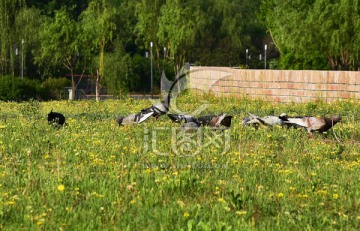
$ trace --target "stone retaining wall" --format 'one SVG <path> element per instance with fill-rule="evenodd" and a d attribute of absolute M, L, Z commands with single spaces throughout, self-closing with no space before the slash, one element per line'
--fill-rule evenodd
<path fill-rule="evenodd" d="M 190 88 L 199 90 L 205 93 L 212 93 L 218 96 L 246 97 L 268 99 L 266 100 L 281 102 L 306 102 L 318 99 L 322 99 L 326 101 L 330 101 L 341 98 L 360 98 L 360 72 L 350 71 L 323 71 L 301 70 L 258 70 L 236 69 L 225 67 L 196 67 L 192 66 L 190 69 Z"/>

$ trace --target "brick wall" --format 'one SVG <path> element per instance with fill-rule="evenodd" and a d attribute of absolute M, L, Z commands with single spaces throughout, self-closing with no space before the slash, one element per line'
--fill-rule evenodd
<path fill-rule="evenodd" d="M 217 96 L 226 96 L 260 98 L 280 102 L 306 102 L 320 98 L 329 101 L 341 98 L 360 98 L 360 72 L 350 71 L 322 71 L 300 70 L 258 70 L 236 69 L 224 67 L 192 67 L 190 69 L 190 88 L 198 90 L 207 93 L 212 93 Z"/>

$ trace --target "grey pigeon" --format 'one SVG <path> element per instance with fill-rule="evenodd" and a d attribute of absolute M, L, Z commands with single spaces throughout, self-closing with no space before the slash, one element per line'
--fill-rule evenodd
<path fill-rule="evenodd" d="M 162 115 L 167 114 L 168 110 L 169 112 L 170 104 L 170 100 L 171 96 L 168 94 L 163 101 L 160 102 L 155 104 L 148 108 L 143 109 L 142 108 L 141 113 L 146 114 L 151 113 L 151 115 L 157 119 Z"/>
<path fill-rule="evenodd" d="M 319 132 L 321 133 L 326 131 L 333 127 L 336 124 L 342 121 L 341 117 L 337 115 L 333 115 L 335 116 L 327 117 L 316 117 L 312 116 L 296 117 L 292 118 L 288 117 L 286 122 L 283 122 L 287 125 L 292 126 L 302 127 L 307 129 L 308 133 Z"/>
<path fill-rule="evenodd" d="M 116 118 L 116 122 L 120 125 L 129 125 L 135 123 L 139 124 L 143 122 L 153 114 L 151 113 L 141 113 L 143 112 L 136 114 L 131 114 L 125 117 L 118 117 Z"/>
<path fill-rule="evenodd" d="M 184 123 L 193 122 L 198 123 L 197 119 L 196 118 L 189 115 L 183 114 L 168 114 L 168 117 L 174 122 L 179 123 L 186 122 Z"/>
<path fill-rule="evenodd" d="M 188 131 L 193 131 L 197 129 L 201 126 L 199 123 L 195 122 L 186 122 L 188 123 L 184 123 L 181 127 L 181 130 L 182 128 L 185 132 Z"/>
<path fill-rule="evenodd" d="M 249 113 L 249 116 L 245 118 L 242 122 L 243 125 L 249 125 L 251 124 L 256 125 L 260 125 L 260 124 L 269 126 L 273 126 L 278 125 L 283 126 L 287 120 L 287 115 L 284 113 L 283 113 L 279 116 L 270 116 L 260 117 Z"/>

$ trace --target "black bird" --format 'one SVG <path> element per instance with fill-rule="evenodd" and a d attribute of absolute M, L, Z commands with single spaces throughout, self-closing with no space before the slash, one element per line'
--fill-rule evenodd
<path fill-rule="evenodd" d="M 63 124 L 64 126 L 65 120 L 65 116 L 62 114 L 57 112 L 53 112 L 53 108 L 48 115 L 48 118 L 47 119 L 49 124 L 53 124 L 62 126 Z"/>

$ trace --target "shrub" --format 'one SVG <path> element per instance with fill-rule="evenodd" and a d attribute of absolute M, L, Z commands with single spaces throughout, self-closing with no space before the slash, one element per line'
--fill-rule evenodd
<path fill-rule="evenodd" d="M 0 79 L 0 100 L 7 101 L 25 101 L 31 99 L 41 99 L 43 100 L 48 99 L 49 94 L 46 89 L 41 86 L 40 82 L 36 80 L 32 80 L 25 78 L 23 79 L 18 77 L 8 76 L 2 76 Z"/>
<path fill-rule="evenodd" d="M 64 77 L 60 78 L 49 78 L 45 80 L 42 84 L 42 86 L 48 91 L 50 99 L 64 99 L 65 95 L 64 90 L 65 87 L 70 86 L 71 86 L 71 81 L 68 79 Z"/>

